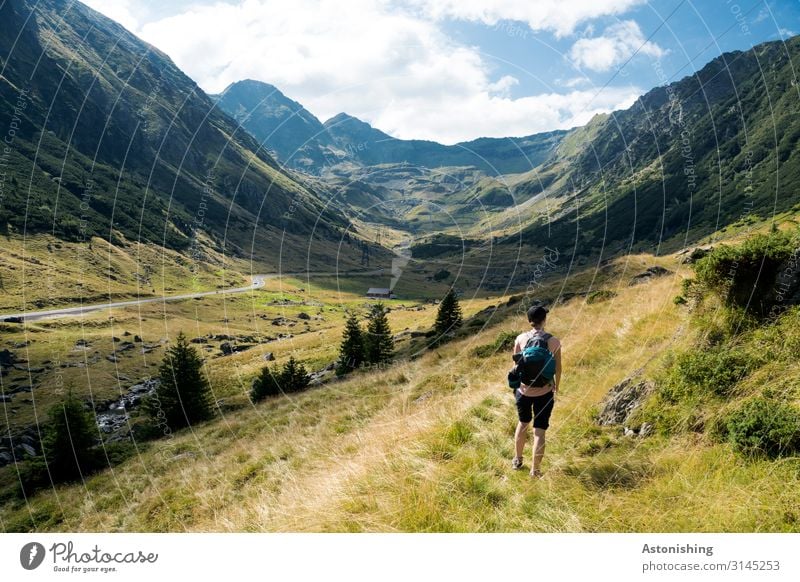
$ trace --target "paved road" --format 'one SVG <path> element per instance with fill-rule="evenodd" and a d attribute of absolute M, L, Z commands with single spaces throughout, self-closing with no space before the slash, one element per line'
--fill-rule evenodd
<path fill-rule="evenodd" d="M 252 284 L 245 287 L 232 288 L 220 290 L 191 293 L 171 296 L 146 298 L 135 300 L 105 303 L 41 311 L 32 311 L 8 314 L 0 314 L 0 321 L 30 322 L 46 319 L 51 319 L 69 316 L 79 316 L 84 314 L 107 309 L 162 302 L 182 300 L 213 295 L 222 295 L 240 293 L 253 290 L 264 286 L 266 280 L 281 277 L 287 277 L 356 276 L 366 276 L 382 274 L 384 270 L 375 270 L 366 272 L 329 272 L 281 273 L 252 275 Z"/>

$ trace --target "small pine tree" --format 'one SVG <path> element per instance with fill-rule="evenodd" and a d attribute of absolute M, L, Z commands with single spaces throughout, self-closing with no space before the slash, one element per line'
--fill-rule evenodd
<path fill-rule="evenodd" d="M 251 391 L 251 398 L 254 402 L 258 402 L 270 396 L 300 391 L 309 385 L 310 378 L 304 365 L 296 360 L 291 356 L 280 371 L 276 367 L 271 369 L 267 365 L 263 368 L 259 376 L 254 380 Z"/>
<path fill-rule="evenodd" d="M 259 375 L 253 382 L 251 390 L 251 401 L 258 402 L 270 396 L 274 396 L 282 393 L 282 386 L 280 380 L 280 373 L 276 368 L 272 369 L 268 366 L 264 366 Z"/>
<path fill-rule="evenodd" d="M 295 392 L 300 391 L 307 387 L 310 381 L 310 378 L 304 365 L 296 361 L 294 357 L 290 357 L 283 369 L 281 373 L 281 380 L 287 392 Z"/>
<path fill-rule="evenodd" d="M 185 335 L 181 332 L 177 336 L 175 345 L 168 349 L 159 369 L 160 383 L 153 397 L 147 400 L 145 410 L 155 419 L 162 419 L 173 430 L 189 426 L 194 423 L 210 419 L 213 415 L 212 399 L 210 386 L 202 370 L 203 360 L 197 352 L 188 342 Z"/>
<path fill-rule="evenodd" d="M 367 334 L 364 342 L 365 346 L 365 361 L 369 363 L 377 364 L 390 362 L 393 356 L 394 344 L 387 316 L 387 312 L 382 303 L 376 303 L 371 307 L 368 319 Z"/>
<path fill-rule="evenodd" d="M 99 433 L 92 416 L 84 407 L 83 402 L 74 396 L 71 389 L 62 403 L 54 405 L 49 411 L 49 422 L 42 440 L 42 448 L 47 467 L 54 482 L 74 481 L 96 469 L 96 456 L 93 448 L 98 438 Z"/>
<path fill-rule="evenodd" d="M 461 309 L 457 297 L 452 287 L 442 300 L 439 306 L 434 328 L 437 342 L 442 342 L 448 336 L 461 326 L 463 322 Z"/>
<path fill-rule="evenodd" d="M 336 370 L 336 375 L 344 375 L 357 368 L 364 362 L 365 356 L 364 335 L 355 312 L 350 312 L 347 319 L 340 348 L 339 357 Z"/>

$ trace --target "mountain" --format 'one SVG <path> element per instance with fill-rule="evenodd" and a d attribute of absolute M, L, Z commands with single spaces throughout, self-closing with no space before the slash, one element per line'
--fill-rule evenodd
<path fill-rule="evenodd" d="M 247 80 L 231 84 L 221 95 L 212 96 L 222 110 L 228 112 L 235 120 L 241 124 L 266 147 L 274 151 L 279 159 L 291 167 L 306 168 L 323 165 L 325 161 L 325 147 L 332 145 L 332 141 L 325 128 L 319 120 L 298 103 L 288 98 L 272 85 L 252 80 Z"/>
<path fill-rule="evenodd" d="M 594 118 L 588 125 L 574 130 L 562 139 L 552 159 L 515 182 L 516 191 L 525 190 L 548 202 L 548 211 L 529 215 L 521 237 L 530 244 L 575 248 L 580 253 L 592 253 L 611 241 L 624 248 L 633 245 L 652 251 L 675 248 L 733 224 L 744 224 L 772 217 L 776 213 L 800 210 L 800 117 L 796 114 L 800 93 L 796 72 L 800 63 L 800 37 L 765 43 L 748 50 L 722 54 L 696 73 L 668 85 L 655 88 L 637 100 L 629 109 Z"/>
<path fill-rule="evenodd" d="M 473 166 L 491 175 L 525 172 L 547 160 L 567 132 L 556 131 L 519 138 L 483 138 L 448 146 L 431 141 L 397 139 L 346 113 L 340 113 L 323 124 L 298 103 L 288 98 L 270 84 L 248 80 L 231 84 L 218 99 L 219 106 L 242 123 L 243 127 L 260 142 L 276 152 L 281 161 L 291 167 L 305 170 L 311 173 L 320 173 L 324 168 L 344 162 L 365 166 L 385 164 L 407 164 L 428 168 L 463 166 Z"/>
<path fill-rule="evenodd" d="M 277 162 L 165 55 L 116 23 L 80 3 L 66 0 L 7 0 L 0 5 L 0 127 L 10 142 L 0 158 L 3 180 L 0 195 L 0 228 L 11 233 L 52 233 L 67 240 L 88 240 L 95 235 L 111 240 L 149 242 L 184 250 L 197 241 L 241 255 L 274 256 L 284 232 L 301 246 L 307 245 L 309 236 L 338 238 L 348 221 L 325 206 L 318 193 L 282 170 Z"/>

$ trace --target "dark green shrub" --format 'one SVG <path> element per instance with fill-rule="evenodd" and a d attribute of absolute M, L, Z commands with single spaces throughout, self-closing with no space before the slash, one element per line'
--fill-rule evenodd
<path fill-rule="evenodd" d="M 737 246 L 722 245 L 713 250 L 695 264 L 696 281 L 703 288 L 716 294 L 729 306 L 749 309 L 760 316 L 767 314 L 775 302 L 774 284 L 780 268 L 791 256 L 794 244 L 790 236 L 781 232 L 774 232 L 767 235 L 756 235 Z"/>
<path fill-rule="evenodd" d="M 758 363 L 741 350 L 728 348 L 725 345 L 683 353 L 677 356 L 660 390 L 668 401 L 675 402 L 691 395 L 701 396 L 708 393 L 717 396 L 726 396 L 735 384 L 757 367 Z"/>
<path fill-rule="evenodd" d="M 502 331 L 497 336 L 494 342 L 476 347 L 473 351 L 473 355 L 480 358 L 487 358 L 500 351 L 511 351 L 518 334 L 508 331 Z"/>
<path fill-rule="evenodd" d="M 717 429 L 718 436 L 731 443 L 737 451 L 748 456 L 766 456 L 771 458 L 794 455 L 800 450 L 800 411 L 796 407 L 786 403 L 761 397 L 757 397 L 748 401 L 727 416 Z"/>

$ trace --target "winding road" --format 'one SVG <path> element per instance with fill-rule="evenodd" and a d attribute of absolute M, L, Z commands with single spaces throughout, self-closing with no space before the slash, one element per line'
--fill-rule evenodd
<path fill-rule="evenodd" d="M 282 277 L 312 277 L 335 276 L 343 277 L 352 276 L 366 276 L 383 274 L 383 269 L 364 272 L 314 272 L 292 273 L 280 273 L 252 275 L 252 284 L 245 287 L 190 293 L 172 296 L 152 297 L 134 300 L 104 303 L 40 311 L 31 311 L 7 314 L 0 314 L 0 321 L 21 323 L 72 316 L 79 316 L 89 313 L 112 308 L 123 307 L 153 303 L 183 300 L 214 295 L 225 295 L 250 291 L 264 286 L 266 280 Z"/>

